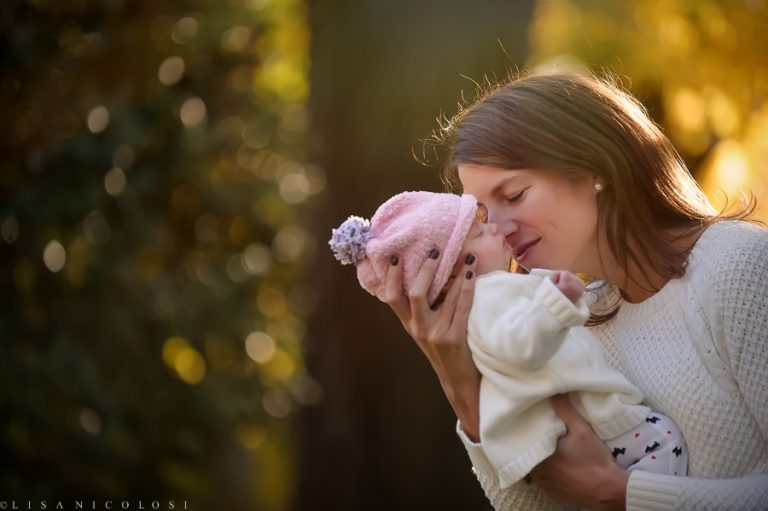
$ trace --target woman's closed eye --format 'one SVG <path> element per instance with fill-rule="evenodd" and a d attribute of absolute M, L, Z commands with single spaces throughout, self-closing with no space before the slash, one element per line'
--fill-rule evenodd
<path fill-rule="evenodd" d="M 507 197 L 506 201 L 512 203 L 516 202 L 521 199 L 524 194 L 527 190 L 527 188 L 524 189 L 516 193 L 511 196 Z"/>

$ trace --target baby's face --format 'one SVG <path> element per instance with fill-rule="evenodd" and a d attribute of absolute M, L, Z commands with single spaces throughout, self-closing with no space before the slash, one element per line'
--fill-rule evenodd
<path fill-rule="evenodd" d="M 498 270 L 508 270 L 513 257 L 513 249 L 499 230 L 496 223 L 485 223 L 476 217 L 463 246 L 462 253 L 459 260 L 463 262 L 468 254 L 473 254 L 478 260 L 476 274 L 480 275 Z"/>

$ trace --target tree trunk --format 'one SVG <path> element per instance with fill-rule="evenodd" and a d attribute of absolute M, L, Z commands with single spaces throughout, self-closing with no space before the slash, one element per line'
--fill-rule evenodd
<path fill-rule="evenodd" d="M 527 50 L 527 27 L 534 1 L 488 1 L 333 0 L 309 3 L 312 40 L 310 158 L 327 172 L 327 190 L 312 227 L 318 249 L 308 279 L 321 297 L 308 328 L 306 355 L 308 370 L 321 384 L 324 398 L 299 416 L 299 476 L 296 509 L 311 511 L 435 509 L 490 509 L 470 468 L 470 461 L 454 432 L 455 418 L 427 361 L 409 337 L 389 308 L 361 289 L 352 267 L 340 267 L 326 247 L 332 229 L 352 213 L 369 218 L 381 202 L 401 191 L 422 189 L 440 192 L 439 163 L 427 168 L 415 161 L 412 152 L 421 155 L 423 139 L 437 126 L 435 119 L 441 112 L 452 115 L 463 91 L 468 99 L 483 75 L 504 77 L 508 70 L 523 66 Z"/>

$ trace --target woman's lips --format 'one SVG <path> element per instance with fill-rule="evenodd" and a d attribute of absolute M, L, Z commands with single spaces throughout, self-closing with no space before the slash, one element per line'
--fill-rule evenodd
<path fill-rule="evenodd" d="M 541 239 L 537 239 L 525 243 L 516 248 L 515 253 L 515 257 L 519 264 L 528 258 L 537 244 Z"/>

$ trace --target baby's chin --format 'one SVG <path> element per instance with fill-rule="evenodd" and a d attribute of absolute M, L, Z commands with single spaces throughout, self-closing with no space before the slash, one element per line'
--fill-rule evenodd
<path fill-rule="evenodd" d="M 514 262 L 513 257 L 506 257 L 499 259 L 498 265 L 489 266 L 479 271 L 482 273 L 490 273 L 496 271 L 509 271 L 513 268 Z"/>

